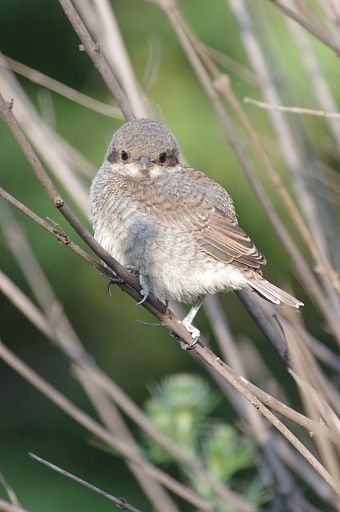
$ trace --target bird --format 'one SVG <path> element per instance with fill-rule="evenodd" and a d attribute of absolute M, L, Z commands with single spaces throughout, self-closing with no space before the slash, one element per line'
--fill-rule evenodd
<path fill-rule="evenodd" d="M 276 305 L 284 304 L 297 309 L 304 304 L 262 277 L 261 266 L 266 264 L 266 259 L 239 225 L 232 198 L 223 187 L 203 173 L 184 164 L 181 159 L 177 141 L 166 125 L 150 118 L 137 118 L 129 121 L 116 131 L 109 146 L 103 163 L 93 180 L 90 191 L 90 211 L 95 238 L 109 254 L 127 269 L 138 272 L 142 304 L 151 292 L 165 304 L 169 299 L 194 305 L 182 322 L 196 340 L 201 333 L 192 323 L 206 295 L 235 290 L 254 291 L 263 298 Z"/>

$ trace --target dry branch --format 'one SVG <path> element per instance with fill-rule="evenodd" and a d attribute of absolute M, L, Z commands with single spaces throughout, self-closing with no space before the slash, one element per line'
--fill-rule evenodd
<path fill-rule="evenodd" d="M 290 511 L 315 510 L 302 496 L 286 464 L 301 476 L 307 464 L 316 493 L 336 508 L 329 489 L 338 492 L 339 470 L 337 458 L 340 434 L 339 421 L 331 407 L 335 409 L 339 395 L 324 378 L 311 353 L 303 352 L 306 358 L 299 367 L 293 343 L 306 343 L 309 336 L 302 325 L 288 317 L 288 326 L 283 321 L 283 335 L 294 339 L 287 350 L 280 333 L 273 325 L 270 308 L 255 305 L 248 295 L 240 293 L 240 297 L 260 328 L 273 345 L 305 396 L 304 406 L 311 417 L 304 416 L 247 381 L 241 353 L 229 345 L 232 356 L 224 352 L 223 337 L 215 330 L 224 357 L 232 368 L 224 363 L 200 341 L 192 352 L 211 368 L 211 373 L 223 390 L 232 388 L 232 393 L 226 392 L 240 417 L 251 426 L 248 431 L 259 443 L 276 481 L 276 491 L 282 496 L 291 495 Z M 215 64 L 221 57 L 201 43 L 174 1 L 157 2 L 164 11 L 217 115 L 246 175 L 296 268 L 301 281 L 331 328 L 335 338 L 339 337 L 338 297 L 331 294 L 339 288 L 338 276 L 330 263 L 321 224 L 315 227 L 317 238 L 313 239 L 313 219 L 307 215 L 309 206 L 313 209 L 314 201 L 302 189 L 304 205 L 301 216 L 278 180 L 248 121 L 235 98 L 229 82 Z M 109 425 L 115 413 L 111 400 L 176 459 L 180 465 L 206 481 L 222 499 L 244 512 L 259 510 L 239 495 L 212 478 L 205 468 L 187 459 L 103 373 L 96 366 L 80 345 L 63 338 L 63 328 L 70 326 L 53 323 L 39 300 L 41 311 L 4 275 L 0 272 L 0 287 L 34 325 L 67 354 L 77 377 L 96 409 L 105 427 L 94 421 L 32 371 L 1 344 L 0 356 L 55 403 L 101 440 L 122 453 L 130 464 L 159 485 L 149 495 L 157 509 L 156 495 L 169 489 L 201 510 L 213 510 L 213 506 L 139 457 L 134 439 L 121 423 L 119 435 L 110 431 Z M 110 4 L 106 1 L 91 3 L 86 1 L 78 3 L 78 9 L 91 31 L 92 38 L 70 0 L 59 1 L 82 43 L 81 49 L 86 51 L 111 92 L 126 119 L 133 119 L 135 111 L 144 113 L 145 99 L 127 68 L 130 64 Z M 71 238 L 57 227 L 49 224 L 1 188 L 0 196 L 46 230 L 108 278 L 112 277 L 111 268 L 118 277 L 117 285 L 137 301 L 140 297 L 138 280 L 101 248 L 64 201 L 43 167 L 13 115 L 13 102 L 0 99 L 0 112 L 54 205 L 97 256 L 104 262 L 105 267 L 72 242 Z M 225 107 L 224 100 L 232 107 L 252 146 L 260 157 L 262 165 L 268 172 L 294 223 L 299 229 L 321 275 L 322 289 L 273 208 L 257 177 Z M 234 5 L 234 15 L 240 25 L 248 27 L 247 37 L 240 29 L 240 37 L 254 67 L 252 72 L 241 68 L 242 74 L 256 84 L 266 99 L 275 98 L 275 88 L 265 89 L 271 81 L 265 60 L 257 47 L 257 41 L 242 0 L 230 0 L 230 5 Z M 275 5 L 339 54 L 339 46 L 316 19 L 302 0 L 298 2 L 309 22 L 278 1 L 274 0 Z M 172 330 L 189 345 L 192 341 L 191 336 L 173 313 L 151 295 L 143 306 L 160 320 L 161 324 Z M 294 137 L 282 118 L 272 117 L 287 164 L 295 171 L 302 163 L 292 141 Z M 302 442 L 271 410 L 308 430 L 314 437 L 310 451 L 308 439 Z M 12 66 L 38 82 L 66 94 L 74 94 L 43 76 L 12 62 Z M 286 448 L 276 449 L 275 438 L 270 430 L 272 424 L 283 436 L 279 438 Z M 7 504 L 0 500 L 0 509 L 12 512 L 25 512 L 16 504 Z M 213 325 L 225 323 L 210 310 L 209 317 Z M 322 354 L 331 365 L 332 370 L 337 371 L 336 362 L 332 361 L 332 353 Z M 118 55 L 109 56 L 113 40 L 119 49 Z M 102 32 L 106 45 L 93 42 Z M 295 453 L 288 464 L 285 459 L 286 453 Z M 177 509 L 170 499 L 167 511 Z M 117 413 L 114 422 L 122 421 Z M 86 101 L 76 94 L 75 100 Z M 125 96 L 134 105 L 132 110 Z M 246 399 L 240 401 L 238 392 Z M 115 73 L 118 65 L 121 75 Z M 123 86 L 119 85 L 114 73 Z"/>

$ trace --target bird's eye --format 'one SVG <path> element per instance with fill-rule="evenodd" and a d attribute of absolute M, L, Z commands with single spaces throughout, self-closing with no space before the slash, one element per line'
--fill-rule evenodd
<path fill-rule="evenodd" d="M 124 161 L 128 160 L 129 157 L 127 152 L 123 150 L 121 153 L 121 159 Z"/>
<path fill-rule="evenodd" d="M 167 156 L 165 152 L 162 152 L 159 156 L 159 162 L 161 163 L 165 163 L 167 158 Z"/>

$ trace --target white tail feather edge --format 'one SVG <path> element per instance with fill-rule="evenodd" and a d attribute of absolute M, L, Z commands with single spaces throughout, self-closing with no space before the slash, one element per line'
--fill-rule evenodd
<path fill-rule="evenodd" d="M 260 295 L 264 298 L 273 303 L 279 305 L 282 303 L 295 308 L 298 309 L 299 307 L 304 305 L 303 303 L 279 288 L 272 284 L 268 281 L 264 279 L 254 281 L 249 281 L 250 286 Z"/>

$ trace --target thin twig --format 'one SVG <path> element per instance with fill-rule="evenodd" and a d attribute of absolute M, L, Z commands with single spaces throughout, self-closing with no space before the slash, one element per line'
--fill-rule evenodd
<path fill-rule="evenodd" d="M 316 116 L 329 118 L 340 119 L 340 113 L 331 112 L 327 112 L 320 110 L 316 110 L 298 107 L 289 107 L 275 104 L 271 104 L 264 102 L 259 101 L 248 97 L 244 97 L 244 103 L 252 104 L 264 109 L 271 110 L 277 110 L 279 111 L 300 114 L 312 115 Z"/>
<path fill-rule="evenodd" d="M 300 12 L 308 18 L 311 23 L 319 32 L 325 34 L 323 35 L 327 37 L 327 31 L 325 26 L 323 26 L 320 20 L 312 11 L 306 3 L 305 0 L 294 0 L 295 5 L 296 5 Z"/>
<path fill-rule="evenodd" d="M 295 335 L 294 336 L 293 323 L 291 328 L 287 330 L 287 339 L 292 357 L 294 361 L 295 371 L 289 370 L 292 376 L 298 385 L 305 408 L 310 417 L 315 421 L 321 419 L 331 428 L 333 432 L 340 432 L 340 422 L 324 398 L 324 392 L 320 372 L 316 363 L 311 354 L 307 345 L 304 340 Z M 337 455 L 331 443 L 325 438 L 315 438 L 315 440 L 321 459 L 328 470 L 332 475 L 339 489 L 340 479 L 340 470 Z"/>
<path fill-rule="evenodd" d="M 336 372 L 340 374 L 340 356 L 336 354 L 318 340 L 308 333 L 307 336 L 307 341 L 311 349 L 314 354 L 319 360 L 327 365 L 331 369 Z"/>
<path fill-rule="evenodd" d="M 222 66 L 229 71 L 251 85 L 255 88 L 258 88 L 258 82 L 256 76 L 248 69 L 232 58 L 212 48 L 205 45 L 201 45 L 214 62 Z"/>
<path fill-rule="evenodd" d="M 318 55 L 312 42 L 306 31 L 302 30 L 296 23 L 293 23 L 286 17 L 286 26 L 290 33 L 288 37 L 292 34 L 300 61 L 307 74 L 307 79 L 310 84 L 311 92 L 308 96 L 309 101 L 317 102 L 320 110 L 325 112 L 334 113 L 338 111 L 338 102 L 333 93 L 331 88 L 332 80 L 325 76 L 326 69 L 322 64 L 322 60 Z M 326 115 L 325 120 L 328 128 L 335 141 L 334 148 L 337 152 L 339 158 L 340 136 L 340 123 Z M 340 41 L 337 27 L 333 33 L 334 40 Z M 338 56 L 330 56 L 337 65 Z M 314 96 L 315 100 L 312 100 L 312 95 Z"/>
<path fill-rule="evenodd" d="M 16 61 L 8 56 L 2 55 L 1 65 L 7 66 L 8 68 L 16 73 L 26 77 L 31 81 L 49 89 L 75 102 L 101 114 L 104 115 L 115 118 L 122 118 L 122 114 L 118 108 L 108 104 L 104 103 L 79 92 L 52 78 L 47 76 L 40 72 L 30 67 Z"/>
<path fill-rule="evenodd" d="M 1 499 L 0 500 L 0 510 L 4 512 L 29 512 L 28 510 L 16 505 L 11 504 Z"/>
<path fill-rule="evenodd" d="M 60 4 L 78 36 L 82 42 L 83 48 L 91 59 L 114 98 L 118 106 L 122 112 L 126 120 L 130 120 L 136 118 L 126 98 L 112 72 L 100 51 L 100 47 L 96 44 L 95 44 L 70 0 L 59 0 Z"/>
<path fill-rule="evenodd" d="M 316 37 L 318 39 L 335 51 L 340 56 L 340 45 L 335 42 L 334 39 L 329 36 L 302 18 L 295 12 L 287 6 L 282 3 L 281 0 L 270 0 L 273 4 L 277 6 L 285 15 L 299 24 L 306 30 Z"/>
<path fill-rule="evenodd" d="M 236 292 L 238 297 L 248 312 L 260 329 L 265 335 L 272 345 L 280 357 L 280 358 L 288 368 L 291 366 L 291 361 L 290 363 L 286 347 L 282 340 L 267 320 L 260 309 L 252 298 L 249 293 L 248 293 L 241 290 Z"/>
<path fill-rule="evenodd" d="M 248 381 L 244 378 L 246 374 L 242 360 L 242 356 L 236 357 L 235 354 L 237 344 L 232 341 L 230 333 L 226 325 L 226 319 L 216 296 L 209 296 L 204 303 L 204 307 L 207 311 L 216 335 L 221 347 L 222 353 L 225 357 L 224 358 L 235 372 L 235 377 L 242 381 L 249 391 L 265 405 L 272 410 L 306 429 L 310 436 L 319 435 L 325 436 L 340 446 L 340 436 L 319 422 L 315 422 L 300 413 L 289 407 L 284 403 Z M 236 408 L 242 407 L 242 403 L 237 399 Z M 228 344 L 228 350 L 224 350 L 225 344 Z M 236 371 L 239 375 L 236 377 Z"/>
<path fill-rule="evenodd" d="M 111 68 L 127 98 L 129 104 L 136 117 L 148 117 L 147 102 L 143 96 L 136 78 L 135 73 L 116 20 L 112 4 L 107 0 L 72 0 L 92 34 L 100 43 L 100 50 Z"/>
<path fill-rule="evenodd" d="M 305 488 L 312 489 L 324 500 L 326 501 L 329 506 L 336 509 L 338 501 L 338 498 L 334 494 L 331 489 L 324 481 L 320 479 L 318 474 L 314 472 L 310 465 L 303 459 L 298 456 L 300 455 L 284 442 L 285 441 L 280 435 L 273 434 L 275 450 L 276 451 L 287 468 L 288 468 L 305 483 Z"/>
<path fill-rule="evenodd" d="M 123 498 L 118 498 L 106 492 L 65 470 L 56 465 L 51 463 L 36 455 L 30 452 L 29 451 L 29 456 L 35 460 L 43 464 L 53 470 L 82 485 L 85 487 L 115 503 L 120 509 L 125 510 L 132 512 L 141 512 L 141 510 L 136 508 L 131 505 Z"/>
<path fill-rule="evenodd" d="M 20 504 L 15 492 L 14 491 L 7 481 L 2 473 L 0 471 L 0 484 L 2 485 L 6 492 L 8 496 L 8 497 L 11 501 L 12 505 L 13 505 L 20 508 Z"/>

